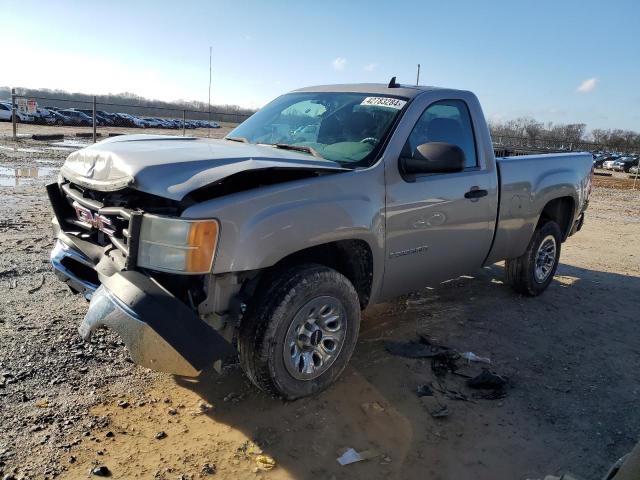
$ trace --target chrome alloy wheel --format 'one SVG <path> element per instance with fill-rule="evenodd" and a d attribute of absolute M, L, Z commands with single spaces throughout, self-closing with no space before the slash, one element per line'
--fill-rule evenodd
<path fill-rule="evenodd" d="M 311 300 L 300 308 L 288 329 L 285 337 L 283 357 L 286 368 L 293 377 L 299 380 L 310 380 L 323 374 L 334 362 L 340 354 L 346 335 L 347 326 L 345 309 L 339 299 L 331 296 L 320 296 Z"/>
<path fill-rule="evenodd" d="M 538 248 L 535 259 L 534 276 L 537 283 L 544 283 L 548 278 L 553 269 L 556 260 L 557 250 L 556 241 L 554 235 L 548 235 L 543 239 Z"/>

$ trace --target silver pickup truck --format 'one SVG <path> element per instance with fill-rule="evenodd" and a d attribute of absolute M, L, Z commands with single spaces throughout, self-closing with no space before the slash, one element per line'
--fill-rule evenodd
<path fill-rule="evenodd" d="M 361 313 L 366 306 L 506 260 L 506 278 L 518 293 L 531 296 L 541 294 L 554 278 L 562 243 L 581 227 L 590 192 L 592 156 L 584 152 L 496 158 L 478 99 L 469 91 L 400 85 L 393 81 L 387 84 L 334 85 L 305 88 L 280 96 L 233 130 L 224 140 L 134 134 L 110 138 L 71 154 L 62 167 L 58 181 L 47 187 L 54 213 L 53 225 L 56 241 L 50 258 L 59 277 L 91 302 L 78 331 L 87 340 L 98 326 L 110 327 L 121 336 L 136 363 L 162 371 L 191 377 L 235 355 L 255 386 L 289 399 L 310 395 L 330 385 L 344 369 L 357 342 Z"/>

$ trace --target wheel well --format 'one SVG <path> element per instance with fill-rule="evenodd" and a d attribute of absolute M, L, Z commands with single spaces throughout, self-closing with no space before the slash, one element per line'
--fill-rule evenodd
<path fill-rule="evenodd" d="M 559 226 L 562 233 L 562 240 L 564 241 L 567 237 L 569 233 L 574 210 L 574 199 L 571 197 L 561 197 L 550 201 L 545 206 L 540 215 L 538 226 L 544 222 L 550 220 L 556 222 Z"/>
<path fill-rule="evenodd" d="M 271 268 L 287 267 L 295 264 L 310 263 L 321 264 L 334 269 L 346 277 L 353 285 L 358 295 L 361 308 L 365 309 L 370 299 L 373 276 L 373 256 L 369 246 L 364 240 L 343 240 L 314 246 L 291 254 L 281 260 Z"/>

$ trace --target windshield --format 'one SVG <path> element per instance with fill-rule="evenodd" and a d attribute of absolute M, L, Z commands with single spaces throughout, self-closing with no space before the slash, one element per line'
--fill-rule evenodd
<path fill-rule="evenodd" d="M 299 147 L 300 151 L 306 148 L 324 158 L 350 166 L 368 166 L 373 163 L 377 150 L 388 134 L 394 121 L 407 101 L 401 98 L 353 93 L 302 92 L 283 95 L 270 103 L 229 133 L 228 138 L 245 140 L 251 143 Z"/>

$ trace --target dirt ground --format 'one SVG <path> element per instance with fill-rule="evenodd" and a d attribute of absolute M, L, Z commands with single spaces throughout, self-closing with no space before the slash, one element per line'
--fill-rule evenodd
<path fill-rule="evenodd" d="M 359 343 L 349 367 L 335 386 L 316 397 L 287 403 L 254 390 L 236 366 L 192 380 L 154 373 L 132 364 L 121 342 L 109 332 L 100 332 L 89 345 L 80 341 L 76 329 L 86 310 L 86 301 L 70 294 L 52 273 L 47 257 L 52 244 L 49 228 L 50 212 L 42 186 L 53 179 L 65 156 L 77 146 L 68 142 L 51 146 L 25 140 L 18 145 L 0 140 L 0 473 L 11 478 L 89 478 L 92 467 L 106 465 L 114 478 L 322 479 L 527 479 L 568 472 L 585 479 L 600 479 L 610 464 L 633 447 L 640 437 L 640 350 L 637 315 L 640 308 L 640 192 L 614 187 L 597 177 L 584 229 L 563 245 L 561 264 L 554 282 L 543 296 L 532 299 L 516 295 L 504 284 L 501 264 L 365 311 Z M 465 385 L 466 378 L 448 373 L 438 381 L 428 360 L 391 356 L 384 348 L 385 340 L 413 341 L 420 332 L 436 343 L 492 359 L 490 369 L 510 379 L 503 398 L 483 399 Z M 342 467 L 335 459 L 347 447 L 370 452 L 373 458 Z M 416 387 L 428 383 L 448 393 L 418 399 Z M 442 419 L 430 416 L 435 397 L 450 413 Z M 472 375 L 481 371 L 478 363 L 462 364 L 461 373 Z M 275 468 L 266 471 L 262 454 L 275 461 Z"/>

